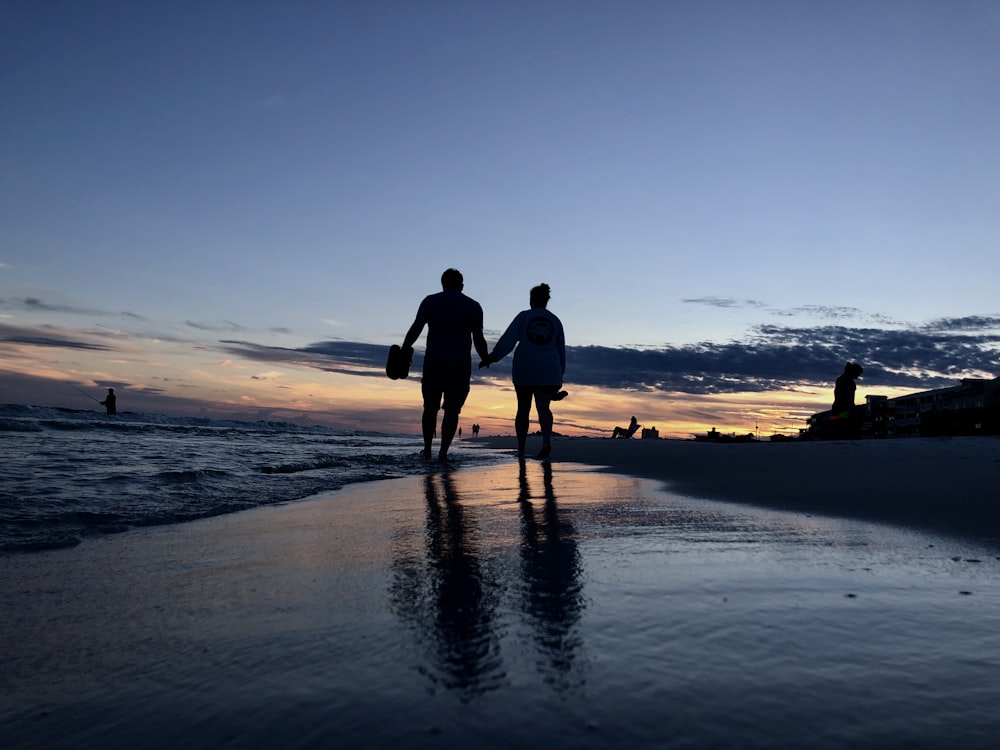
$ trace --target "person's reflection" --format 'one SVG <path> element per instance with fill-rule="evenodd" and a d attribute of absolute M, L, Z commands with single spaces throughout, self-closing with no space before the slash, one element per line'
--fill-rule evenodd
<path fill-rule="evenodd" d="M 495 623 L 499 586 L 490 565 L 480 560 L 475 525 L 468 519 L 449 472 L 425 477 L 427 570 L 420 571 L 397 560 L 394 599 L 404 615 L 415 620 L 429 639 L 444 687 L 458 690 L 467 697 L 498 687 L 503 677 L 498 634 Z"/>
<path fill-rule="evenodd" d="M 519 503 L 522 515 L 522 540 L 521 553 L 526 613 L 530 617 L 540 655 L 539 667 L 545 680 L 558 689 L 567 689 L 582 683 L 582 677 L 574 681 L 573 672 L 574 662 L 582 647 L 582 639 L 576 629 L 585 604 L 582 593 L 580 556 L 573 527 L 566 514 L 558 509 L 553 487 L 551 463 L 542 463 L 544 498 L 541 524 L 536 517 L 526 465 L 522 460 L 520 467 L 520 484 Z"/>

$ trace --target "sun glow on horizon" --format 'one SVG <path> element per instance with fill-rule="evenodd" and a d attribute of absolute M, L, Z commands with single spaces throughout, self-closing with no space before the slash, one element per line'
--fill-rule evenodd
<path fill-rule="evenodd" d="M 422 401 L 418 371 L 405 380 L 389 381 L 377 367 L 360 365 L 350 373 L 325 371 L 312 362 L 264 362 L 218 357 L 218 351 L 175 342 L 156 343 L 146 339 L 147 350 L 141 358 L 109 358 L 106 352 L 8 343 L 2 371 L 38 381 L 37 387 L 27 387 L 17 399 L 40 405 L 78 405 L 83 396 L 70 390 L 70 386 L 100 387 L 113 386 L 120 391 L 120 408 L 126 410 L 190 414 L 217 413 L 232 418 L 240 414 L 262 419 L 305 420 L 337 428 L 419 435 Z M 805 384 L 793 390 L 715 394 L 690 394 L 649 390 L 618 390 L 565 383 L 570 397 L 553 405 L 556 432 L 570 436 L 609 436 L 615 426 L 626 426 L 633 414 L 644 428 L 656 428 L 661 438 L 689 438 L 715 429 L 724 434 L 752 434 L 764 438 L 777 434 L 796 436 L 811 414 L 827 409 L 832 398 L 832 386 Z M 513 434 L 516 399 L 509 379 L 475 379 L 459 422 L 466 431 L 478 423 L 483 434 Z M 869 389 L 861 381 L 856 401 L 861 404 L 868 393 L 892 397 L 912 393 L 915 389 L 883 388 Z M 531 431 L 537 430 L 537 416 L 532 410 Z"/>

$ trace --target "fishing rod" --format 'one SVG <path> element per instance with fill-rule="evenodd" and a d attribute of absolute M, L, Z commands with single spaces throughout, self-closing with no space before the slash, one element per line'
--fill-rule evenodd
<path fill-rule="evenodd" d="M 85 395 L 92 400 L 93 400 L 100 405 L 101 403 L 100 401 L 87 392 L 83 390 L 83 389 L 71 384 L 71 386 L 77 390 Z"/>

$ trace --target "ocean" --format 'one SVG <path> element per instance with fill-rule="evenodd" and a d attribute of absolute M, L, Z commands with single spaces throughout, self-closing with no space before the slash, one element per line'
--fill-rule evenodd
<path fill-rule="evenodd" d="M 422 445 L 419 437 L 337 430 L 322 426 L 264 421 L 252 422 L 125 412 L 110 418 L 102 412 L 7 404 L 0 407 L 0 445 L 4 459 L 0 467 L 0 552 L 19 552 L 75 546 L 88 537 L 125 532 L 134 527 L 183 522 L 272 504 L 292 502 L 354 483 L 394 478 L 426 472 L 427 464 L 417 455 Z M 454 444 L 452 458 L 459 465 L 493 464 L 503 459 L 490 449 L 461 450 L 475 441 L 467 438 Z"/>

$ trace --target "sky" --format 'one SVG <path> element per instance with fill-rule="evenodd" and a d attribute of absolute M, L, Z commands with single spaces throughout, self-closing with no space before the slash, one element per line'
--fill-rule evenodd
<path fill-rule="evenodd" d="M 566 399 L 555 408 L 557 432 L 600 436 L 634 415 L 667 437 L 708 431 L 796 434 L 810 414 L 830 407 L 833 381 L 849 360 L 864 364 L 857 400 L 956 385 L 962 377 L 1000 377 L 1000 4 L 994 0 L 861 2 L 577 1 L 146 2 L 9 0 L 0 11 L 0 402 L 88 409 L 113 386 L 122 410 L 302 421 L 355 429 L 419 433 L 419 377 L 390 382 L 383 371 L 387 347 L 401 341 L 423 296 L 439 291 L 442 270 L 460 268 L 467 293 L 482 304 L 491 345 L 528 301 L 530 287 L 546 281 L 567 336 Z M 487 435 L 513 431 L 509 360 L 476 374 L 462 424 L 480 423 Z"/>

